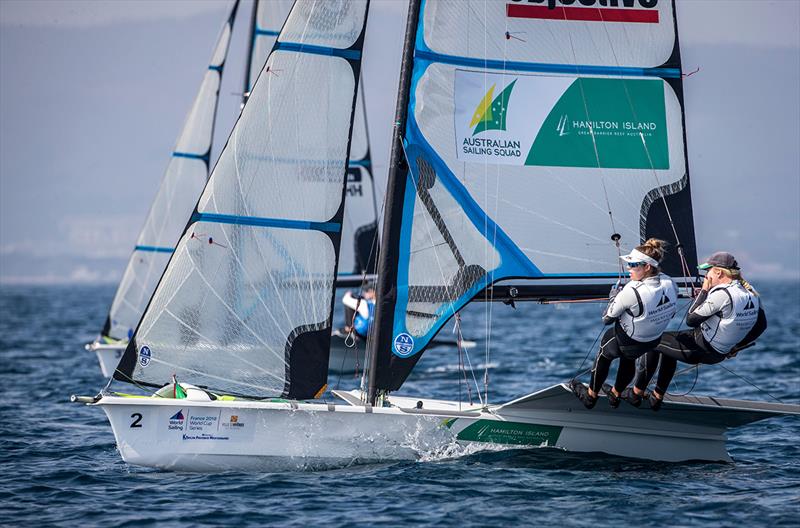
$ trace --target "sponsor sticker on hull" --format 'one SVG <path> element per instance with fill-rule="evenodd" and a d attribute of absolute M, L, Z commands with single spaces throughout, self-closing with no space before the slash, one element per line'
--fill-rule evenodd
<path fill-rule="evenodd" d="M 181 410 L 167 409 L 163 411 L 169 416 L 163 420 L 159 435 L 161 439 L 169 439 L 183 442 L 188 441 L 234 442 L 251 440 L 254 436 L 255 424 L 254 414 L 250 410 L 236 409 L 228 410 L 208 408 L 186 408 Z"/>
<path fill-rule="evenodd" d="M 458 69 L 455 73 L 455 129 L 457 158 L 466 162 L 501 164 L 524 166 L 541 166 L 669 170 L 669 155 L 664 83 L 661 79 L 590 78 L 582 77 L 515 74 L 498 74 Z"/>

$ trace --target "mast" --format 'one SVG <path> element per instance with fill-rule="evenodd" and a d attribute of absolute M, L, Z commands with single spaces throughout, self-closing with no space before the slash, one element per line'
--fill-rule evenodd
<path fill-rule="evenodd" d="M 397 294 L 396 285 L 403 203 L 406 186 L 408 168 L 402 143 L 407 118 L 409 93 L 414 62 L 414 52 L 420 8 L 420 0 L 409 0 L 409 5 L 400 74 L 399 91 L 397 101 L 391 154 L 385 199 L 386 207 L 383 221 L 382 244 L 378 259 L 377 270 L 376 310 L 369 365 L 368 403 L 374 404 L 376 397 L 377 372 L 379 360 L 378 350 L 387 350 L 391 347 L 392 327 Z"/>
<path fill-rule="evenodd" d="M 251 76 L 250 74 L 252 66 L 253 55 L 257 26 L 257 13 L 260 0 L 254 0 L 252 8 L 248 41 L 247 58 L 244 73 L 242 101 L 243 106 L 249 95 L 251 88 Z"/>

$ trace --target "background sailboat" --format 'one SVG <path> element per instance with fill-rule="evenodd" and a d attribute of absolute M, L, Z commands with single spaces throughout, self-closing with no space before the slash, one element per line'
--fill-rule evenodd
<path fill-rule="evenodd" d="M 218 36 L 208 68 L 173 150 L 159 189 L 149 211 L 112 302 L 107 318 L 99 337 L 85 348 L 96 353 L 104 376 L 110 377 L 126 346 L 172 254 L 174 245 L 185 225 L 185 221 L 208 177 L 219 91 L 236 13 L 240 2 L 236 0 Z"/>

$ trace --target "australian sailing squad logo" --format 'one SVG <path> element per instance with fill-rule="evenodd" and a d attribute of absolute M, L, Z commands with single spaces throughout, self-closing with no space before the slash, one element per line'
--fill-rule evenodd
<path fill-rule="evenodd" d="M 517 78 L 507 82 L 498 95 L 494 96 L 499 83 L 503 82 L 502 78 L 499 82 L 493 83 L 483 96 L 474 111 L 469 123 L 472 132 L 469 137 L 464 137 L 461 142 L 461 153 L 470 155 L 519 158 L 522 154 L 520 141 L 515 139 L 499 137 L 497 133 L 486 136 L 484 132 L 506 132 L 509 104 Z"/>

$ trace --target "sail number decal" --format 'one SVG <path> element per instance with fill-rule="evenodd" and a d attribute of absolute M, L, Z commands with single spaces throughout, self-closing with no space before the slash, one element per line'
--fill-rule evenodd
<path fill-rule="evenodd" d="M 131 424 L 130 423 L 130 428 L 141 428 L 142 426 L 141 421 L 143 417 L 141 413 L 133 413 L 132 412 L 131 417 L 133 420 Z"/>

